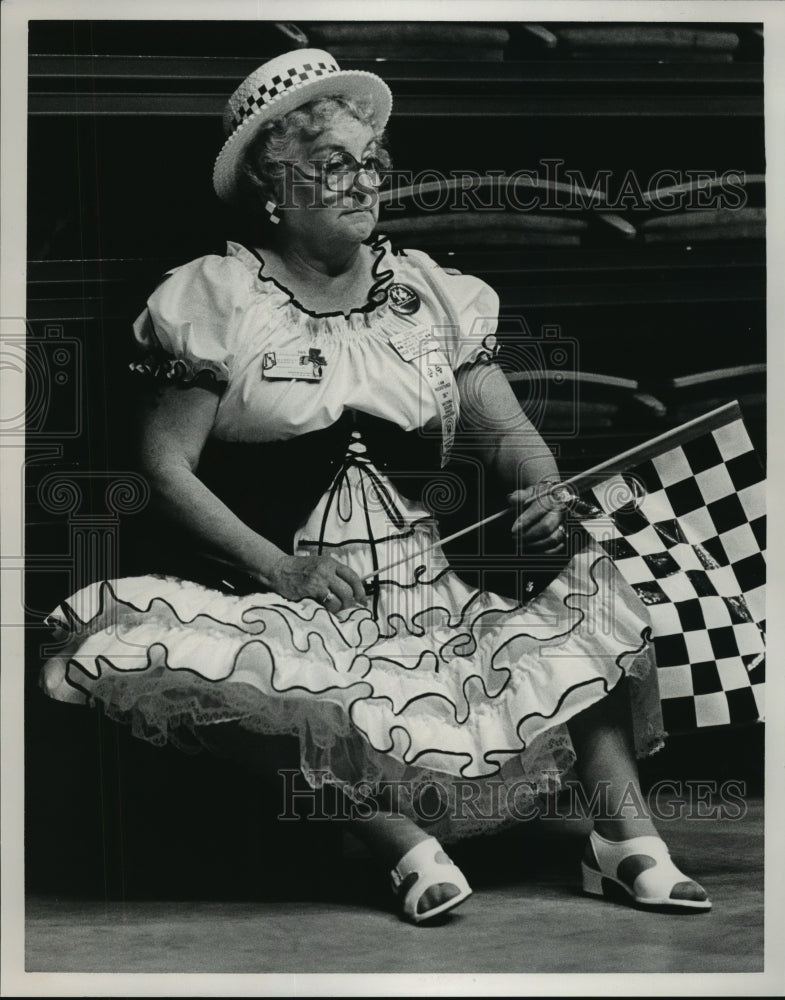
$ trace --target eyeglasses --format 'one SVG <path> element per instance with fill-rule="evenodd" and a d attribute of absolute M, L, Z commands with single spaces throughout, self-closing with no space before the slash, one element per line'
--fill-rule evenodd
<path fill-rule="evenodd" d="M 386 179 L 385 166 L 380 158 L 375 155 L 369 155 L 360 162 L 350 152 L 341 150 L 334 153 L 325 161 L 311 161 L 320 168 L 316 174 L 310 175 L 312 180 L 320 179 L 327 188 L 334 192 L 341 192 L 349 190 L 356 181 L 358 174 L 362 172 L 368 185 L 373 188 L 380 188 Z"/>

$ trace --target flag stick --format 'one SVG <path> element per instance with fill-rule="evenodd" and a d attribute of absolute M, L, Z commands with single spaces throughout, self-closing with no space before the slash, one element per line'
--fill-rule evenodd
<path fill-rule="evenodd" d="M 662 446 L 684 442 L 711 428 L 727 423 L 732 415 L 740 416 L 740 410 L 737 402 L 731 402 L 669 430 L 573 476 L 566 480 L 553 484 L 553 489 L 561 491 L 603 472 L 613 471 L 619 473 L 647 458 L 661 452 Z M 384 572 L 446 544 L 510 513 L 512 509 L 506 508 L 437 541 L 421 551 L 409 554 L 362 577 L 364 584 Z"/>

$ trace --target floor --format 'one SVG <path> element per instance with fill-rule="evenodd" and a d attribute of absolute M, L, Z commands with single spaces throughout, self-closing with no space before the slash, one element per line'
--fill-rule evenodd
<path fill-rule="evenodd" d="M 311 898 L 246 901 L 91 901 L 37 896 L 27 899 L 26 968 L 28 972 L 268 973 L 436 972 L 469 973 L 562 972 L 757 972 L 763 969 L 763 809 L 760 800 L 751 802 L 741 819 L 678 819 L 660 825 L 676 862 L 705 885 L 715 905 L 710 913 L 679 916 L 644 912 L 580 895 L 578 868 L 586 827 L 575 821 L 540 821 L 536 830 L 514 831 L 457 845 L 450 853 L 463 866 L 475 894 L 439 926 L 416 927 L 399 920 L 390 906 L 382 881 L 366 858 L 349 855 Z"/>

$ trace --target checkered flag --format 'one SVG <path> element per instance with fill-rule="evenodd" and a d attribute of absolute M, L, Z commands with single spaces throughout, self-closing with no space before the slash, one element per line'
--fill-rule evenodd
<path fill-rule="evenodd" d="M 763 718 L 765 607 L 765 501 L 763 468 L 750 442 L 737 403 L 732 403 L 671 431 L 617 458 L 611 465 L 614 473 L 589 486 L 578 477 L 569 485 L 577 499 L 574 510 L 586 530 L 598 541 L 647 607 L 651 616 L 665 728 L 670 732 L 686 732 L 702 727 L 750 722 Z"/>

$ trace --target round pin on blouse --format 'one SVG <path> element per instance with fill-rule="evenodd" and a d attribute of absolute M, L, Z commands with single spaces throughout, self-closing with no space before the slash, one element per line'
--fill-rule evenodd
<path fill-rule="evenodd" d="M 409 315 L 415 312 L 420 308 L 421 302 L 419 295 L 416 291 L 409 286 L 402 283 L 394 283 L 389 286 L 389 291 L 390 308 L 397 313 L 405 315 Z"/>

